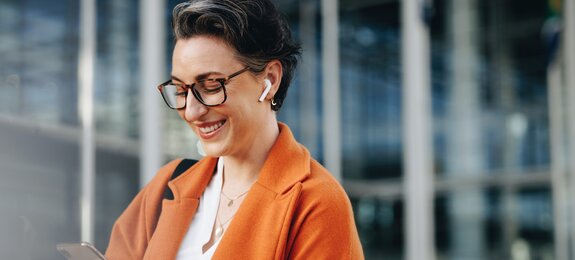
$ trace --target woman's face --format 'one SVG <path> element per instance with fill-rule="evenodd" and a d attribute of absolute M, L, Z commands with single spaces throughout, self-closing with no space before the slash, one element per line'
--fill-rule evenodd
<path fill-rule="evenodd" d="M 192 93 L 188 92 L 185 108 L 178 110 L 179 115 L 194 131 L 202 142 L 204 150 L 208 156 L 241 156 L 246 154 L 257 139 L 262 125 L 270 123 L 270 113 L 273 113 L 268 102 L 257 102 L 265 86 L 263 76 L 256 76 L 248 71 L 231 78 L 225 85 L 227 96 L 225 103 L 215 107 L 207 107 L 203 105 L 194 97 Z M 178 83 L 191 84 L 205 78 L 224 78 L 246 67 L 235 56 L 235 51 L 223 41 L 217 38 L 205 36 L 196 36 L 189 39 L 178 39 L 174 49 L 172 63 L 172 80 Z"/>

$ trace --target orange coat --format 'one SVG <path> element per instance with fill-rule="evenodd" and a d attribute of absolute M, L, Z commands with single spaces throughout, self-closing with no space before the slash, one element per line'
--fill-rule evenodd
<path fill-rule="evenodd" d="M 288 127 L 280 122 L 280 135 L 270 151 L 257 180 L 244 200 L 215 251 L 213 259 L 364 259 L 362 249 L 358 236 L 349 199 L 340 185 L 325 168 L 311 158 L 308 151 L 296 141 Z M 179 160 L 173 161 L 164 166 L 149 184 L 143 188 L 115 223 L 106 255 L 108 259 L 175 259 L 181 244 L 199 204 L 199 199 L 210 180 L 217 162 L 217 158 L 206 157 L 194 165 L 183 174 L 168 183 L 174 195 L 174 200 L 163 199 L 164 189 Z"/>

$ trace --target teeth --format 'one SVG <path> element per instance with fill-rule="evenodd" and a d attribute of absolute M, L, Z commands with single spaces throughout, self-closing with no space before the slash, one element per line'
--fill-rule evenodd
<path fill-rule="evenodd" d="M 205 127 L 200 127 L 199 130 L 203 133 L 209 133 L 214 131 L 221 127 L 223 124 L 223 122 L 221 121 L 211 126 Z"/>

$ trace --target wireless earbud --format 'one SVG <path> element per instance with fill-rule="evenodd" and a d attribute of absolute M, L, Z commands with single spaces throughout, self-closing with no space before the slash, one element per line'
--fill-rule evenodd
<path fill-rule="evenodd" d="M 271 88 L 272 84 L 271 84 L 270 80 L 266 79 L 264 81 L 266 86 L 263 92 L 262 91 L 262 95 L 259 98 L 259 102 L 263 102 L 265 98 L 269 92 Z"/>

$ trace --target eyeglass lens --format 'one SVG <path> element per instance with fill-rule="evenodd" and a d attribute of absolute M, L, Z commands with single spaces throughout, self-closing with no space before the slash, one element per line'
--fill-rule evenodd
<path fill-rule="evenodd" d="M 223 83 L 217 80 L 208 79 L 193 85 L 192 90 L 195 97 L 203 104 L 209 106 L 219 105 L 225 101 L 225 92 L 223 89 Z M 182 85 L 176 85 L 171 83 L 164 86 L 162 93 L 166 102 L 170 107 L 178 109 L 186 106 L 186 100 L 189 89 Z"/>

